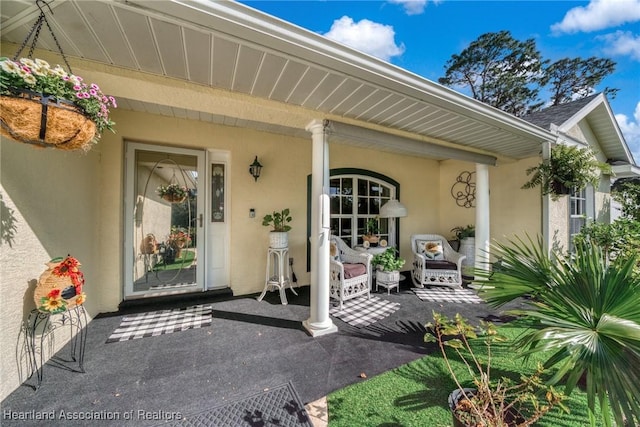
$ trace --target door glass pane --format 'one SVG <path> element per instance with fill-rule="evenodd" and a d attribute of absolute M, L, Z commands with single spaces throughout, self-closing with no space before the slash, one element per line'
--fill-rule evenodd
<path fill-rule="evenodd" d="M 136 254 L 133 271 L 133 292 L 154 291 L 175 288 L 196 284 L 196 249 L 197 243 L 196 239 L 197 165 L 197 156 L 163 153 L 140 150 L 136 151 L 134 192 L 136 200 L 134 220 L 134 253 Z"/>
<path fill-rule="evenodd" d="M 358 179 L 358 188 L 357 188 L 359 197 L 360 196 L 368 196 L 368 181 L 363 179 Z"/>
<path fill-rule="evenodd" d="M 351 236 L 352 230 L 351 231 L 352 226 L 352 222 L 351 218 L 342 218 L 340 222 L 341 226 L 341 236 Z"/>
<path fill-rule="evenodd" d="M 353 212 L 353 197 L 351 196 L 343 196 L 342 198 L 341 213 L 344 214 L 352 214 Z M 332 210 L 332 212 L 336 212 L 334 211 Z"/>
<path fill-rule="evenodd" d="M 340 179 L 331 179 L 330 182 L 330 195 L 333 196 L 339 194 L 340 194 Z"/>
<path fill-rule="evenodd" d="M 378 215 L 379 213 L 380 204 L 380 200 L 377 198 L 371 198 L 369 201 L 369 213 L 372 215 Z"/>
<path fill-rule="evenodd" d="M 365 197 L 358 197 L 358 214 L 368 214 L 368 199 Z"/>

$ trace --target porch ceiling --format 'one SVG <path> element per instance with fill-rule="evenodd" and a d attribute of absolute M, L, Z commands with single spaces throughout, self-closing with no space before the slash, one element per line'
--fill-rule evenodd
<path fill-rule="evenodd" d="M 521 158 L 539 155 L 541 142 L 553 140 L 553 136 L 547 131 L 392 65 L 329 40 L 321 36 L 235 2 L 199 1 L 109 1 L 55 0 L 51 5 L 54 13 L 47 16 L 66 55 L 124 68 L 173 78 L 301 107 L 307 110 L 320 112 L 319 118 L 343 118 L 355 124 L 389 129 L 432 143 L 455 144 L 499 156 Z M 253 122 L 161 105 L 149 105 L 131 99 L 120 102 L 122 108 L 240 126 L 246 126 L 279 133 L 304 134 L 304 130 L 285 128 L 272 124 Z M 33 0 L 2 0 L 1 40 L 21 44 L 39 14 Z M 38 43 L 39 48 L 55 52 L 57 48 L 51 36 L 43 28 Z M 383 148 L 373 140 L 370 148 Z"/>

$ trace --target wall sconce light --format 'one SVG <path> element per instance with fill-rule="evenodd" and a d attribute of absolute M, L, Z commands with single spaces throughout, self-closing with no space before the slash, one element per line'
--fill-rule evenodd
<path fill-rule="evenodd" d="M 249 170 L 250 174 L 253 176 L 255 181 L 260 177 L 262 166 L 259 162 L 257 158 L 257 156 L 255 156 L 255 158 L 252 164 L 250 165 Z"/>

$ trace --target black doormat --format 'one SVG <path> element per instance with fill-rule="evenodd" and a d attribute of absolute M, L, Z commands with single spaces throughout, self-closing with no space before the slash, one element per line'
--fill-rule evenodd
<path fill-rule="evenodd" d="M 220 405 L 208 410 L 194 414 L 186 415 L 181 419 L 170 424 L 162 424 L 162 426 L 183 427 L 275 427 L 302 426 L 313 427 L 306 411 L 291 382 L 285 384 L 260 392 L 246 398 Z"/>

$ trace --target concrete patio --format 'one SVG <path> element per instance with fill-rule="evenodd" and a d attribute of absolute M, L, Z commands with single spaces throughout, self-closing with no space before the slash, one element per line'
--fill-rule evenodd
<path fill-rule="evenodd" d="M 434 349 L 423 344 L 424 324 L 431 319 L 432 310 L 452 315 L 458 312 L 475 321 L 496 313 L 484 304 L 454 303 L 437 303 L 420 300 L 411 290 L 410 281 L 401 283 L 400 292 L 388 294 L 382 289 L 374 296 L 401 304 L 400 309 L 386 318 L 365 328 L 355 328 L 337 319 L 338 333 L 315 338 L 309 337 L 300 323 L 309 317 L 309 287 L 299 287 L 297 297 L 288 291 L 289 305 L 282 306 L 277 292 L 270 292 L 262 302 L 256 301 L 256 295 L 240 297 L 221 296 L 181 301 L 182 306 L 207 303 L 213 306 L 213 321 L 210 326 L 158 336 L 113 343 L 104 343 L 125 314 L 177 307 L 179 304 L 131 307 L 117 313 L 100 315 L 89 324 L 85 358 L 86 373 L 74 373 L 49 364 L 45 365 L 42 386 L 36 391 L 23 384 L 2 402 L 2 426 L 58 425 L 151 426 L 163 424 L 172 413 L 187 416 L 288 382 L 292 383 L 304 404 L 317 401 L 333 391 L 374 376 L 426 355 Z M 120 419 L 80 420 L 59 419 L 61 410 L 68 414 L 89 413 L 96 417 Z M 26 414 L 26 418 L 49 413 L 55 414 L 54 421 L 17 420 L 13 414 Z M 133 414 L 130 421 L 123 420 L 125 412 Z"/>

